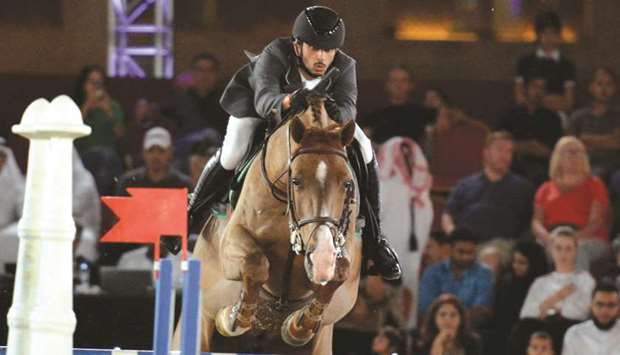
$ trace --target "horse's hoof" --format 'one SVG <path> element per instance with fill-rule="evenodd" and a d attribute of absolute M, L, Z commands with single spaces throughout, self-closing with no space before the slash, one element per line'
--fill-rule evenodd
<path fill-rule="evenodd" d="M 236 317 L 237 313 L 233 309 L 234 306 L 228 306 L 219 310 L 215 318 L 215 322 L 216 328 L 220 334 L 226 337 L 234 337 L 239 336 L 245 333 L 251 329 L 251 327 L 242 327 L 237 324 L 233 329 L 233 324 L 239 322 L 236 322 Z"/>
<path fill-rule="evenodd" d="M 302 337 L 300 338 L 293 335 L 291 331 L 292 329 L 297 330 L 300 328 L 297 325 L 297 315 L 303 313 L 303 307 L 302 310 L 297 311 L 290 314 L 285 320 L 282 325 L 281 330 L 281 337 L 284 342 L 292 346 L 296 347 L 300 347 L 306 345 L 314 337 L 315 333 L 311 331 L 307 337 Z"/>

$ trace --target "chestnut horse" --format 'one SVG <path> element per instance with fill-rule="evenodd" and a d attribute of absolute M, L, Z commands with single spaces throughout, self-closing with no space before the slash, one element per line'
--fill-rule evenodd
<path fill-rule="evenodd" d="M 356 301 L 361 265 L 361 238 L 355 233 L 357 216 L 359 212 L 357 183 L 348 161 L 345 148 L 354 138 L 355 123 L 337 124 L 328 117 L 321 97 L 312 97 L 307 109 L 279 127 L 267 140 L 260 156 L 252 162 L 235 208 L 226 220 L 213 217 L 207 222 L 195 247 L 193 256 L 202 261 L 202 351 L 223 351 L 213 348 L 213 329 L 227 337 L 238 337 L 239 342 L 252 342 L 251 333 L 273 339 L 261 352 L 331 354 L 333 325 L 351 310 Z"/>

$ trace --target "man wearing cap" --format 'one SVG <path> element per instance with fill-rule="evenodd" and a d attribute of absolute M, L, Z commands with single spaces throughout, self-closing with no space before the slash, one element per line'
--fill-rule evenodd
<path fill-rule="evenodd" d="M 345 122 L 356 118 L 357 85 L 355 60 L 340 50 L 345 40 L 345 26 L 341 17 L 331 9 L 323 6 L 313 6 L 305 9 L 297 16 L 290 37 L 276 39 L 266 46 L 263 51 L 237 72 L 226 87 L 220 101 L 224 110 L 230 115 L 222 147 L 206 166 L 189 201 L 188 213 L 190 225 L 203 222 L 200 218 L 202 213 L 221 200 L 227 191 L 235 170 L 249 149 L 256 129 L 262 121 L 268 119 L 279 122 L 287 115 L 292 108 L 304 107 L 308 93 L 333 66 L 340 70 L 340 75 L 331 82 L 328 88 L 328 97 L 325 104 L 329 116 L 336 121 Z M 363 232 L 363 240 L 375 265 L 371 272 L 375 272 L 387 279 L 398 279 L 401 272 L 396 255 L 380 232 L 379 223 L 370 223 L 379 220 L 379 195 L 376 162 L 370 141 L 357 126 L 355 137 L 360 146 L 357 156 L 364 159 L 368 172 L 368 186 L 361 187 L 366 196 L 365 207 L 362 212 L 366 218 L 367 226 Z"/>
<path fill-rule="evenodd" d="M 164 128 L 160 127 L 154 127 L 146 131 L 143 142 L 143 155 L 145 166 L 133 170 L 128 172 L 121 177 L 117 186 L 116 195 L 127 195 L 126 188 L 131 187 L 156 188 L 181 188 L 185 187 L 191 190 L 191 181 L 189 177 L 171 167 L 172 155 L 172 141 L 170 133 Z"/>

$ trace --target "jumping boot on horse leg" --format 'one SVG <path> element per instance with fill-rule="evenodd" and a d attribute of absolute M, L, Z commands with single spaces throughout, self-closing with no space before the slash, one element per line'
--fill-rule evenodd
<path fill-rule="evenodd" d="M 188 204 L 188 227 L 191 229 L 199 223 L 203 222 L 202 217 L 204 211 L 212 207 L 216 203 L 222 200 L 228 190 L 234 176 L 234 170 L 227 170 L 221 164 L 220 159 L 222 150 L 221 147 L 209 161 L 204 168 L 193 192 L 190 196 Z"/>
<path fill-rule="evenodd" d="M 382 235 L 379 218 L 380 214 L 379 184 L 377 172 L 377 162 L 373 156 L 373 160 L 367 164 L 367 187 L 366 196 L 362 210 L 363 211 L 366 223 L 362 233 L 362 238 L 365 243 L 368 243 L 368 254 L 374 265 L 368 269 L 368 274 L 377 274 L 387 280 L 395 280 L 401 277 L 401 269 L 396 252 L 392 248 L 386 238 Z"/>

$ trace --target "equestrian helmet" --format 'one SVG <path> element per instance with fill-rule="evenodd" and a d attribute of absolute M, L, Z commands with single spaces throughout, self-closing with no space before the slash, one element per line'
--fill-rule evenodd
<path fill-rule="evenodd" d="M 342 18 L 334 11 L 328 7 L 320 6 L 312 6 L 304 9 L 297 17 L 293 25 L 292 35 L 295 40 L 307 43 L 315 48 L 327 50 L 340 48 L 344 44 L 345 34 L 345 27 Z"/>

